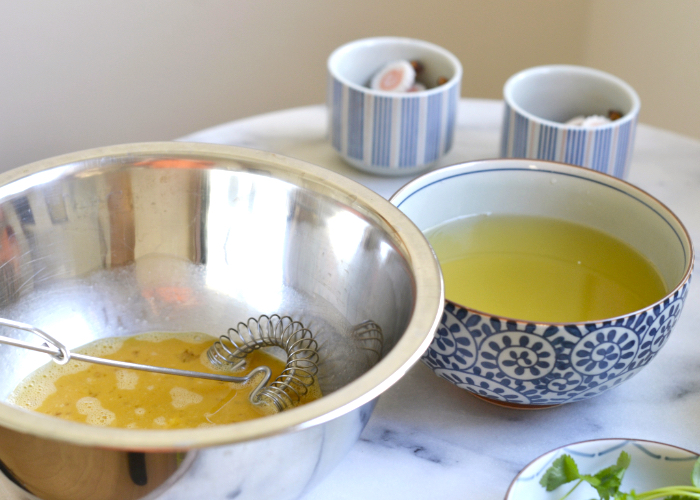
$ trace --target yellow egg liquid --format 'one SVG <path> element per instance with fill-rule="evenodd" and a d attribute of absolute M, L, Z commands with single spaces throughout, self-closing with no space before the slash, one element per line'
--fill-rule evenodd
<path fill-rule="evenodd" d="M 52 362 L 40 368 L 19 384 L 9 399 L 11 403 L 52 416 L 93 425 L 137 429 L 170 429 L 204 427 L 248 420 L 264 416 L 275 412 L 270 406 L 254 406 L 248 399 L 249 394 L 258 384 L 262 375 L 244 384 L 240 384 L 118 368 L 78 361 L 71 361 L 65 365 L 58 365 Z M 216 339 L 200 333 L 183 334 L 151 333 L 133 337 L 103 339 L 74 350 L 83 354 L 128 362 L 193 371 L 241 376 L 262 365 L 270 367 L 273 381 L 282 371 L 286 363 L 269 354 L 257 350 L 247 356 L 245 369 L 234 372 L 215 370 L 208 361 L 205 353 Z M 316 381 L 301 403 L 321 397 Z"/>
<path fill-rule="evenodd" d="M 552 218 L 509 215 L 482 215 L 452 220 L 425 232 L 435 251 L 443 272 L 446 298 L 459 304 L 485 313 L 536 322 L 577 322 L 601 320 L 629 313 L 652 304 L 665 296 L 667 289 L 659 273 L 652 263 L 629 245 L 603 232 L 578 224 Z"/>

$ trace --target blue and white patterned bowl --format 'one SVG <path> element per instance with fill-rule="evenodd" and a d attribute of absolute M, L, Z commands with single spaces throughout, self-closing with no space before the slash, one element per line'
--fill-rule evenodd
<path fill-rule="evenodd" d="M 501 158 L 527 158 L 553 161 L 582 166 L 622 178 L 627 176 L 631 159 L 638 115 L 640 108 L 640 100 L 634 89 L 621 79 L 607 73 L 591 68 L 567 65 L 552 65 L 530 68 L 516 74 L 507 81 L 504 87 L 505 110 L 501 139 Z M 619 111 L 624 115 L 611 123 L 595 127 L 583 127 L 565 123 L 576 116 L 605 115 L 611 110 Z"/>
<path fill-rule="evenodd" d="M 566 484 L 551 492 L 547 492 L 539 483 L 542 476 L 555 460 L 565 453 L 569 455 L 577 462 L 580 474 L 593 474 L 604 468 L 615 464 L 619 455 L 623 450 L 631 456 L 630 466 L 625 473 L 620 490 L 628 493 L 633 489 L 639 493 L 664 486 L 691 485 L 691 475 L 694 464 L 698 457 L 697 453 L 670 445 L 652 441 L 627 439 L 599 439 L 570 444 L 551 451 L 539 457 L 526 466 L 515 478 L 506 493 L 505 500 L 559 500 L 571 489 L 574 483 Z M 587 500 L 594 497 L 598 498 L 594 490 L 583 483 L 566 500 Z"/>
<path fill-rule="evenodd" d="M 686 229 L 670 210 L 652 196 L 620 179 L 584 168 L 556 163 L 521 159 L 498 159 L 465 163 L 428 172 L 405 185 L 390 200 L 424 232 L 451 219 L 478 214 L 508 214 L 548 216 L 583 224 L 613 235 L 635 248 L 655 264 L 670 292 L 663 299 L 640 310 L 618 317 L 583 323 L 541 323 L 498 316 L 447 300 L 441 324 L 422 360 L 438 375 L 488 401 L 505 406 L 535 408 L 584 400 L 617 386 L 637 373 L 652 360 L 667 341 L 684 304 L 693 267 L 694 250 Z"/>
<path fill-rule="evenodd" d="M 327 100 L 329 119 L 329 141 L 345 161 L 357 168 L 375 174 L 390 176 L 414 174 L 431 167 L 452 148 L 461 83 L 462 69 L 459 59 L 443 48 L 425 41 L 395 37 L 377 37 L 353 41 L 336 49 L 328 59 L 328 83 Z M 386 64 L 399 59 L 416 60 L 424 65 L 425 81 L 434 82 L 440 77 L 447 78 L 447 83 L 422 91 L 401 93 L 373 90 L 367 86 L 373 75 Z"/>

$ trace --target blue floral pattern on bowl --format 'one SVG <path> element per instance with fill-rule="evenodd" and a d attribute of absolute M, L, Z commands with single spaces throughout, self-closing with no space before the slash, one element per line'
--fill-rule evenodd
<path fill-rule="evenodd" d="M 518 159 L 498 159 L 469 162 L 430 171 L 409 182 L 390 198 L 424 233 L 454 219 L 486 214 L 546 216 L 586 225 L 616 237 L 637 250 L 655 266 L 668 291 L 662 300 L 636 311 L 595 322 L 537 323 L 485 314 L 448 301 L 437 333 L 422 359 L 436 374 L 488 401 L 505 406 L 539 408 L 587 399 L 619 385 L 643 369 L 665 344 L 682 310 L 694 264 L 694 251 L 690 236 L 677 216 L 653 196 L 617 178 L 586 168 L 538 160 Z M 468 275 L 449 278 L 468 280 Z"/>
<path fill-rule="evenodd" d="M 672 295 L 653 307 L 615 320 L 598 323 L 583 323 L 547 325 L 492 317 L 467 309 L 448 301 L 433 342 L 422 359 L 437 375 L 481 397 L 515 405 L 556 405 L 590 398 L 616 386 L 628 379 L 649 363 L 665 343 L 681 312 L 688 290 L 689 281 Z"/>

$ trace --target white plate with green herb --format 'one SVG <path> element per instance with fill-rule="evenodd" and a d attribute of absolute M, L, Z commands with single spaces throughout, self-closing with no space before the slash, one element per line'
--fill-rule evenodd
<path fill-rule="evenodd" d="M 601 499 L 605 500 L 700 499 L 700 459 L 697 453 L 671 445 L 651 441 L 627 439 L 600 439 L 570 444 L 544 454 L 526 466 L 512 482 L 504 500 L 580 500 Z"/>

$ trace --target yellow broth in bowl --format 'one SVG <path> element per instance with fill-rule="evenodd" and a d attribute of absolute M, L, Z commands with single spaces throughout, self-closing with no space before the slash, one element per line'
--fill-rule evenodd
<path fill-rule="evenodd" d="M 641 309 L 663 298 L 668 293 L 659 272 L 650 261 L 629 245 L 606 233 L 580 224 L 548 217 L 503 215 L 478 215 L 451 220 L 424 232 L 438 256 L 443 272 L 446 298 L 464 306 L 496 315 L 536 322 L 583 322 L 615 317 Z"/>

